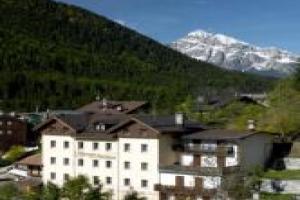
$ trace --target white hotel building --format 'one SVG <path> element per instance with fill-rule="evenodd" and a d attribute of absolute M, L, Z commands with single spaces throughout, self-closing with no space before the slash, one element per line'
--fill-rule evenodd
<path fill-rule="evenodd" d="M 104 189 L 112 192 L 112 200 L 122 200 L 127 191 L 134 190 L 149 200 L 186 199 L 214 199 L 217 190 L 223 187 L 224 177 L 243 169 L 259 164 L 263 165 L 270 150 L 270 138 L 265 135 L 252 132 L 238 133 L 216 129 L 206 130 L 201 124 L 185 121 L 182 114 L 166 117 L 132 116 L 121 113 L 110 114 L 106 111 L 115 108 L 110 103 L 98 101 L 99 107 L 106 112 L 76 112 L 53 117 L 35 128 L 42 133 L 42 141 L 43 183 L 51 182 L 60 186 L 71 177 L 79 175 L 86 175 L 94 185 L 102 184 Z"/>

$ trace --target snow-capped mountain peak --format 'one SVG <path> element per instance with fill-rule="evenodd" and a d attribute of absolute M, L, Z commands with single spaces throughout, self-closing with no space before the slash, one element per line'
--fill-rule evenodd
<path fill-rule="evenodd" d="M 265 48 L 258 47 L 228 36 L 223 34 L 207 32 L 203 30 L 197 30 L 190 33 L 186 36 L 171 44 L 170 46 L 175 49 L 196 59 L 212 63 L 219 66 L 229 69 L 237 70 L 245 72 L 246 71 L 262 73 L 267 75 L 278 76 L 287 75 L 293 72 L 298 64 L 299 64 L 300 56 L 295 55 L 287 51 L 273 47 Z"/>
<path fill-rule="evenodd" d="M 191 37 L 192 37 L 200 39 L 212 39 L 219 40 L 221 43 L 229 45 L 232 44 L 240 43 L 241 44 L 247 44 L 247 43 L 240 41 L 232 37 L 227 36 L 225 35 L 216 33 L 216 34 L 204 31 L 200 29 L 192 32 L 191 32 L 186 36 Z"/>

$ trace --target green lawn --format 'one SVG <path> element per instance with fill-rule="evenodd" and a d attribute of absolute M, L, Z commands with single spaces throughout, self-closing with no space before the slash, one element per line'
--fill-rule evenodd
<path fill-rule="evenodd" d="M 259 199 L 264 200 L 294 200 L 293 195 L 289 194 L 275 194 L 265 193 L 261 193 L 260 197 L 262 197 Z"/>
<path fill-rule="evenodd" d="M 297 180 L 299 179 L 300 181 L 300 170 L 286 170 L 278 171 L 274 170 L 270 170 L 266 172 L 265 172 L 263 176 L 263 178 L 276 179 L 280 179 L 293 180 Z"/>

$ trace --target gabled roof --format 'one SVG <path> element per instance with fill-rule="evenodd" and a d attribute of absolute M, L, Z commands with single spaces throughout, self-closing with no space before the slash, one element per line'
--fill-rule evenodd
<path fill-rule="evenodd" d="M 15 163 L 25 165 L 38 166 L 42 166 L 41 153 L 37 153 L 39 154 L 35 154 L 22 159 L 23 160 L 21 160 L 19 161 Z"/>
<path fill-rule="evenodd" d="M 51 123 L 55 120 L 72 129 L 73 130 L 72 134 L 75 133 L 73 136 L 77 138 L 87 139 L 89 138 L 108 139 L 112 139 L 118 136 L 113 134 L 121 128 L 122 128 L 133 122 L 140 124 L 146 128 L 151 130 L 157 133 L 165 133 L 186 134 L 207 129 L 201 123 L 185 120 L 183 125 L 179 125 L 175 123 L 175 115 L 169 116 L 130 115 L 122 114 L 109 114 L 97 113 L 95 114 L 83 113 L 80 114 L 66 114 L 55 116 L 52 118 L 35 127 L 35 130 L 39 130 L 44 127 Z M 105 125 L 105 130 L 100 129 L 96 129 L 97 125 Z"/>
<path fill-rule="evenodd" d="M 75 127 L 73 127 L 67 122 L 62 119 L 61 119 L 56 116 L 54 116 L 43 122 L 34 127 L 33 131 L 38 131 L 42 128 L 50 124 L 54 121 L 57 121 L 62 124 L 74 131 L 76 131 Z"/>
<path fill-rule="evenodd" d="M 135 118 L 150 126 L 162 133 L 167 132 L 171 132 L 186 133 L 198 131 L 203 130 L 208 128 L 204 126 L 204 125 L 198 122 L 193 121 L 185 120 L 183 125 L 179 125 L 175 123 L 175 115 L 164 116 L 160 116 L 140 115 Z"/>
<path fill-rule="evenodd" d="M 221 129 L 209 129 L 211 130 L 206 130 L 199 132 L 193 133 L 182 137 L 183 139 L 194 140 L 241 140 L 251 136 L 258 133 L 259 132 L 251 131 L 240 131 Z"/>
<path fill-rule="evenodd" d="M 104 100 L 99 101 L 95 101 L 86 105 L 85 105 L 78 109 L 76 110 L 79 111 L 91 113 L 113 114 L 128 114 L 133 112 L 137 110 L 143 106 L 147 104 L 147 102 L 143 101 L 115 101 L 103 99 Z"/>

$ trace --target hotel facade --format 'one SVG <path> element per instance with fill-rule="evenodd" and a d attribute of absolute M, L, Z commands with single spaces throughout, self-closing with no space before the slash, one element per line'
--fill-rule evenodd
<path fill-rule="evenodd" d="M 150 200 L 205 199 L 215 199 L 218 191 L 224 188 L 225 178 L 240 171 L 256 165 L 264 165 L 271 149 L 271 138 L 263 134 L 254 132 L 245 132 L 237 133 L 233 131 L 213 129 L 207 129 L 198 123 L 185 120 L 183 115 L 179 113 L 173 116 L 163 116 L 130 115 L 122 113 L 109 113 L 107 107 L 114 108 L 110 103 L 98 101 L 103 112 L 88 113 L 81 110 L 68 115 L 54 116 L 38 126 L 36 130 L 42 132 L 43 183 L 51 182 L 60 186 L 70 178 L 80 175 L 86 175 L 94 186 L 103 185 L 104 190 L 111 192 L 113 200 L 121 200 L 130 191 L 137 191 L 140 195 Z"/>

